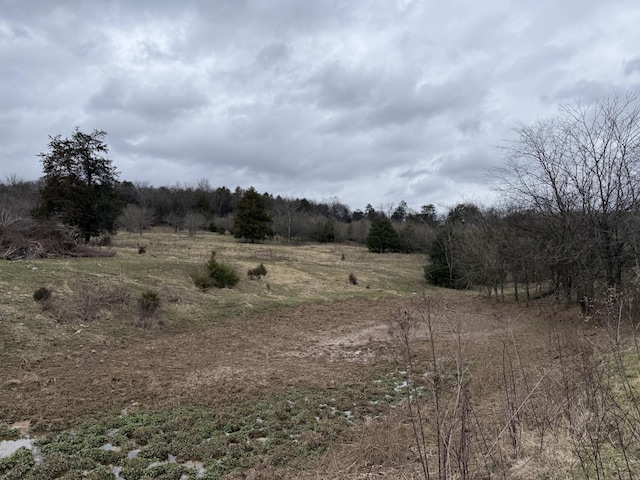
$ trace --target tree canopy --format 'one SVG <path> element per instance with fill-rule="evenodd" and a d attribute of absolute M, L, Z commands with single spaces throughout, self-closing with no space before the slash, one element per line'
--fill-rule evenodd
<path fill-rule="evenodd" d="M 117 189 L 118 183 L 118 174 L 111 160 L 106 157 L 109 149 L 104 140 L 107 132 L 96 130 L 89 134 L 83 133 L 77 126 L 70 138 L 63 138 L 59 135 L 50 138 L 49 151 L 38 155 L 41 159 L 44 174 L 42 187 L 40 193 L 40 204 L 32 211 L 36 218 L 58 219 L 63 223 L 77 228 L 86 243 L 92 237 L 115 232 L 117 228 L 117 220 L 124 207 L 124 202 Z"/>
<path fill-rule="evenodd" d="M 383 253 L 388 250 L 393 251 L 398 251 L 400 248 L 400 241 L 397 233 L 390 221 L 385 215 L 379 214 L 374 217 L 371 223 L 371 226 L 367 238 L 366 243 L 369 250 L 374 252 Z"/>
<path fill-rule="evenodd" d="M 234 234 L 236 238 L 242 238 L 253 243 L 257 240 L 263 240 L 272 234 L 269 224 L 272 220 L 270 215 L 267 212 L 265 198 L 261 195 L 252 187 L 245 191 L 238 204 L 237 211 L 234 222 Z"/>

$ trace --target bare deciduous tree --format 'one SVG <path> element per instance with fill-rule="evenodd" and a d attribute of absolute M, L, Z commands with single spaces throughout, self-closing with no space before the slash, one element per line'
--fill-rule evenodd
<path fill-rule="evenodd" d="M 191 211 L 185 215 L 184 220 L 184 224 L 188 231 L 191 237 L 195 236 L 197 231 L 202 229 L 204 227 L 206 220 L 204 216 L 200 213 Z"/>
<path fill-rule="evenodd" d="M 6 227 L 26 219 L 30 217 L 30 212 L 38 202 L 38 184 L 35 182 L 26 181 L 14 174 L 6 177 L 4 182 L 0 181 L 0 227 Z"/>
<path fill-rule="evenodd" d="M 632 241 L 636 233 L 633 220 L 640 210 L 640 115 L 639 94 L 624 94 L 619 94 L 587 104 L 579 102 L 561 106 L 558 117 L 531 125 L 519 124 L 515 130 L 518 137 L 504 148 L 506 155 L 506 166 L 495 173 L 500 180 L 499 189 L 523 208 L 545 216 L 544 238 L 549 242 L 549 259 L 554 268 L 558 288 L 562 288 L 569 298 L 574 294 L 579 299 L 593 297 L 596 280 L 603 279 L 610 286 L 622 286 L 623 273 L 634 252 Z"/>
<path fill-rule="evenodd" d="M 145 207 L 129 204 L 125 208 L 118 222 L 129 232 L 138 232 L 141 236 L 143 231 L 152 223 L 152 214 L 150 210 Z"/>
<path fill-rule="evenodd" d="M 283 236 L 289 246 L 294 238 L 302 236 L 302 225 L 309 215 L 302 208 L 299 200 L 284 198 L 277 198 L 273 203 L 271 210 L 273 221 L 273 229 L 275 234 Z"/>

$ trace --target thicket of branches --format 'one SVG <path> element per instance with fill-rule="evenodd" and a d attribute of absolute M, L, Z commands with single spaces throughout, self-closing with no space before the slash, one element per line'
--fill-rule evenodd
<path fill-rule="evenodd" d="M 527 215 L 527 223 L 520 223 L 519 231 L 534 242 L 538 257 L 543 260 L 556 291 L 561 291 L 567 299 L 575 298 L 587 308 L 604 288 L 622 289 L 636 274 L 631 270 L 638 265 L 638 244 L 640 201 L 640 108 L 637 94 L 616 95 L 589 103 L 578 102 L 560 106 L 559 116 L 531 125 L 518 124 L 516 128 L 517 139 L 505 147 L 506 165 L 497 172 L 499 186 L 519 211 Z"/>
<path fill-rule="evenodd" d="M 639 265 L 638 237 L 640 233 L 640 111 L 637 94 L 614 96 L 586 104 L 578 102 L 560 107 L 559 116 L 532 125 L 518 124 L 515 129 L 516 139 L 504 147 L 506 164 L 495 172 L 497 188 L 504 193 L 508 207 L 483 211 L 472 205 L 461 205 L 451 210 L 442 223 L 429 247 L 430 262 L 425 269 L 426 278 L 436 284 L 453 288 L 466 288 L 473 285 L 486 287 L 488 293 L 503 294 L 506 287 L 515 289 L 516 298 L 554 294 L 570 302 L 580 302 L 586 314 L 591 311 L 595 300 L 604 296 L 611 290 L 621 291 L 638 279 Z"/>

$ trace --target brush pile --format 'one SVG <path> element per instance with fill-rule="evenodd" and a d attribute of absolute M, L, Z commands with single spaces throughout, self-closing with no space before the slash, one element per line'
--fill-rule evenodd
<path fill-rule="evenodd" d="M 106 252 L 78 244 L 78 236 L 75 229 L 53 222 L 37 222 L 30 220 L 22 220 L 0 228 L 0 259 L 7 260 L 25 260 L 50 257 L 76 257 L 105 256 Z M 107 255 L 113 255 L 110 251 Z"/>

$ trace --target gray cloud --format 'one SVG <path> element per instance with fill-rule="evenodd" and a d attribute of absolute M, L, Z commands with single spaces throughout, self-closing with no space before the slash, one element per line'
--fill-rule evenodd
<path fill-rule="evenodd" d="M 125 78 L 115 79 L 109 79 L 96 94 L 89 98 L 86 107 L 90 113 L 98 114 L 102 111 L 110 112 L 119 111 L 125 114 L 136 114 L 151 121 L 162 121 L 175 120 L 196 110 L 206 108 L 208 101 L 206 94 L 200 90 L 194 82 L 188 79 L 179 79 L 168 77 L 154 80 Z"/>
<path fill-rule="evenodd" d="M 447 3 L 419 0 L 297 1 L 219 0 L 109 2 L 0 0 L 0 103 L 0 177 L 15 173 L 25 178 L 38 178 L 41 173 L 36 154 L 46 149 L 49 135 L 69 135 L 77 124 L 84 130 L 104 129 L 121 178 L 159 184 L 192 183 L 206 177 L 212 186 L 253 186 L 271 193 L 320 199 L 338 196 L 354 209 L 406 200 L 413 209 L 428 203 L 447 205 L 472 199 L 486 204 L 494 198 L 483 172 L 501 161 L 497 146 L 510 138 L 515 120 L 530 122 L 557 113 L 556 104 L 579 97 L 585 100 L 640 87 L 637 24 L 640 8 L 633 0 L 604 4 L 596 0 L 528 1 L 511 4 L 496 0 L 475 4 L 458 0 Z"/>
<path fill-rule="evenodd" d="M 640 71 L 640 55 L 629 60 L 625 60 L 623 64 L 623 71 L 626 76 L 631 75 L 639 71 Z"/>

